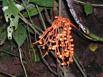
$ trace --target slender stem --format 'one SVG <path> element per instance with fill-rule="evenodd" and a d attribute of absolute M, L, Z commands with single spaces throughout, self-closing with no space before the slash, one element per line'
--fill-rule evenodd
<path fill-rule="evenodd" d="M 69 68 L 68 70 L 65 66 L 61 67 L 63 68 L 64 77 L 69 77 Z"/>
<path fill-rule="evenodd" d="M 57 67 L 57 69 L 58 77 L 68 77 L 69 75 L 69 69 L 64 66 L 63 68 L 61 65 L 59 64 L 61 64 L 59 60 L 57 59 L 57 64 L 58 62 Z M 54 58 L 58 58 L 56 57 L 55 53 L 51 52 L 51 54 L 52 54 Z"/>
<path fill-rule="evenodd" d="M 43 31 L 41 29 L 37 28 L 34 24 L 31 18 L 28 10 L 26 6 L 27 6 L 23 0 L 22 1 L 24 6 L 27 12 L 29 18 L 32 25 L 33 26 L 35 27 L 35 31 L 37 32 L 36 28 L 37 29 Z"/>
<path fill-rule="evenodd" d="M 73 57 L 74 61 L 79 69 L 83 76 L 83 77 L 87 77 L 87 76 L 81 67 L 79 63 L 75 57 L 76 56 Z"/>
<path fill-rule="evenodd" d="M 39 35 L 42 35 L 40 34 L 42 33 L 38 32 L 41 31 L 39 28 L 39 31 L 37 30 L 36 29 L 35 25 L 33 28 L 33 25 L 23 16 L 20 12 L 20 17 L 19 18 L 25 22 L 28 26 L 30 26 L 31 29 Z"/>
<path fill-rule="evenodd" d="M 57 72 L 54 71 L 50 66 L 43 56 L 42 53 L 41 49 L 38 45 L 38 48 L 40 52 L 41 57 L 44 63 L 47 67 L 53 74 L 57 76 Z"/>
<path fill-rule="evenodd" d="M 22 57 L 22 52 L 21 54 L 22 51 L 20 47 L 18 47 L 20 57 L 20 61 L 24 71 L 25 75 L 25 77 L 28 77 L 26 69 L 24 65 Z"/>
<path fill-rule="evenodd" d="M 3 71 L 0 71 L 0 76 L 3 75 L 3 77 L 5 76 L 6 77 L 17 77 L 15 76 Z"/>
<path fill-rule="evenodd" d="M 39 15 L 43 25 L 44 29 L 46 29 L 46 25 L 44 21 L 43 17 L 37 4 L 36 7 L 38 11 Z"/>
<path fill-rule="evenodd" d="M 63 15 L 62 14 L 62 0 L 59 0 L 59 16 Z"/>
<path fill-rule="evenodd" d="M 50 24 L 52 24 L 52 20 L 51 20 L 47 10 L 45 7 L 44 12 L 45 10 L 45 16 L 47 20 Z"/>
<path fill-rule="evenodd" d="M 19 57 L 20 56 L 13 54 L 15 53 L 12 53 L 7 50 L 0 50 L 1 53 L 2 51 L 2 53 L 10 55 L 15 57 Z"/>
<path fill-rule="evenodd" d="M 40 56 L 38 55 L 37 54 L 35 49 L 34 49 L 33 45 L 31 41 L 31 39 L 29 39 L 30 41 L 30 46 L 32 49 L 35 62 L 38 61 L 37 55 L 38 57 Z M 30 35 L 29 36 L 30 38 Z"/>

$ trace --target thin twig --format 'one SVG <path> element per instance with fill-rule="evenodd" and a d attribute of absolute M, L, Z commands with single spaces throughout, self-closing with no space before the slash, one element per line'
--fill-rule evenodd
<path fill-rule="evenodd" d="M 46 25 L 44 21 L 43 17 L 37 4 L 36 7 L 38 11 L 39 15 L 43 25 L 44 29 L 46 29 Z"/>
<path fill-rule="evenodd" d="M 0 71 L 0 74 L 1 74 L 7 77 L 17 77 L 6 72 Z M 0 75 L 0 76 L 1 76 L 2 75 Z"/>
<path fill-rule="evenodd" d="M 22 55 L 22 51 L 20 47 L 18 47 L 20 57 L 20 61 L 24 71 L 25 75 L 25 77 L 28 77 L 26 69 L 23 62 Z"/>
<path fill-rule="evenodd" d="M 59 0 L 59 16 L 63 15 L 62 14 L 62 0 Z"/>
<path fill-rule="evenodd" d="M 91 6 L 99 7 L 103 7 L 103 4 L 95 4 L 89 3 Z M 78 3 L 83 4 L 83 5 L 88 4 L 88 3 L 78 0 L 74 0 L 74 2 Z"/>
<path fill-rule="evenodd" d="M 69 70 L 70 69 L 66 68 L 66 66 L 61 67 L 63 68 L 64 77 L 68 77 L 69 75 Z"/>
<path fill-rule="evenodd" d="M 62 66 L 61 67 L 61 63 L 56 56 L 55 53 L 51 52 L 52 55 L 55 59 L 56 57 L 57 63 L 57 67 L 58 77 L 64 77 L 64 70 Z"/>
<path fill-rule="evenodd" d="M 40 52 L 41 57 L 44 63 L 47 67 L 53 74 L 57 76 L 57 73 L 54 71 L 52 69 L 48 63 L 42 55 L 42 52 L 39 46 L 38 47 L 38 48 Z"/>
<path fill-rule="evenodd" d="M 64 71 L 62 66 L 59 64 L 61 64 L 59 60 L 57 58 L 57 68 L 58 76 L 61 77 L 66 77 L 64 75 Z"/>
<path fill-rule="evenodd" d="M 45 7 L 44 12 L 45 10 L 45 16 L 47 20 L 50 24 L 52 24 L 52 20 L 51 20 L 47 10 Z"/>
<path fill-rule="evenodd" d="M 22 1 L 24 6 L 27 12 L 29 18 L 32 25 L 33 26 L 37 29 L 39 29 L 41 32 L 42 30 L 36 27 L 33 22 L 30 15 L 28 10 L 27 7 L 27 6 L 23 0 Z M 35 31 L 37 32 L 36 29 Z"/>
<path fill-rule="evenodd" d="M 36 26 L 33 27 L 33 25 L 20 13 L 20 16 L 18 17 L 22 20 L 28 25 L 28 24 L 33 31 L 36 32 L 38 35 L 41 35 L 41 33 L 39 31 L 41 31 L 42 32 L 42 30 L 38 28 L 38 30 L 36 30 L 37 27 Z M 38 31 L 39 30 L 39 31 Z"/>
<path fill-rule="evenodd" d="M 79 69 L 83 76 L 83 77 L 87 77 L 87 76 L 81 67 L 79 63 L 75 57 L 76 56 L 73 57 L 74 61 Z"/>
<path fill-rule="evenodd" d="M 19 57 L 20 56 L 16 55 L 15 54 L 10 52 L 6 50 L 0 50 L 0 52 L 10 55 L 15 57 Z"/>

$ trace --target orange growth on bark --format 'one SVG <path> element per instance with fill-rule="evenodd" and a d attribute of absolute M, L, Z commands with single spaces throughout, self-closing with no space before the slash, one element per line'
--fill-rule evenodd
<path fill-rule="evenodd" d="M 39 41 L 38 42 L 42 48 L 48 50 L 48 52 L 51 51 L 49 52 L 54 52 L 55 54 L 55 55 L 59 61 L 60 61 L 61 65 L 68 65 L 73 62 L 74 48 L 73 40 L 71 32 L 73 26 L 75 27 L 71 22 L 69 19 L 58 16 L 56 16 L 55 19 L 50 27 L 47 28 L 39 38 Z"/>

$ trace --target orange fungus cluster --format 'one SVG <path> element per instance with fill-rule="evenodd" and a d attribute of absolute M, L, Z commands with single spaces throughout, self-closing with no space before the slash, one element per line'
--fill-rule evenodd
<path fill-rule="evenodd" d="M 55 19 L 50 27 L 47 28 L 39 38 L 39 41 L 38 42 L 43 49 L 47 49 L 49 53 L 50 50 L 50 52 L 54 52 L 57 57 L 57 58 L 60 62 L 60 64 L 64 66 L 66 65 L 66 66 L 73 62 L 74 48 L 73 40 L 71 31 L 73 26 L 74 26 L 69 19 L 58 16 L 56 16 Z"/>

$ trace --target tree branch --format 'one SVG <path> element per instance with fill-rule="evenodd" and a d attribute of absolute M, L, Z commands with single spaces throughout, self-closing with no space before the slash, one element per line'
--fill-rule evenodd
<path fill-rule="evenodd" d="M 74 0 L 74 2 L 78 3 L 83 5 L 88 4 L 88 3 L 82 1 L 78 0 Z M 90 5 L 96 7 L 103 7 L 103 4 L 95 4 L 89 3 Z"/>

